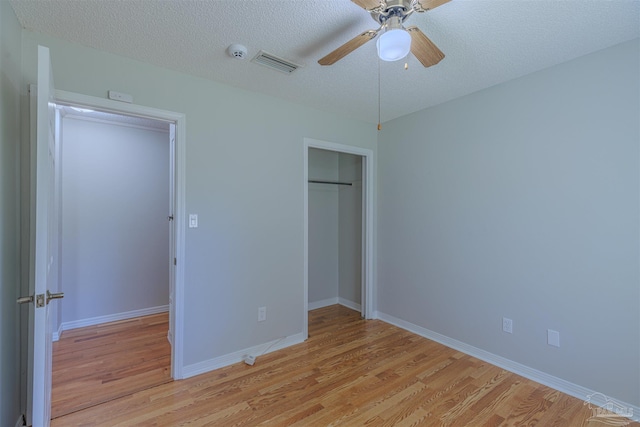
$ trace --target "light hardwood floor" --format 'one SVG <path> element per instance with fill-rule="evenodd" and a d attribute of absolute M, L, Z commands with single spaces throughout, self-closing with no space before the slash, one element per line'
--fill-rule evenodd
<path fill-rule="evenodd" d="M 383 322 L 361 320 L 358 313 L 340 306 L 332 306 L 310 312 L 309 339 L 304 343 L 258 357 L 254 367 L 240 363 L 192 378 L 161 385 L 55 419 L 52 426 L 271 426 L 362 426 L 541 426 L 603 426 L 600 422 L 589 421 L 593 411 L 579 400 Z"/>
<path fill-rule="evenodd" d="M 170 376 L 171 350 L 167 340 L 168 324 L 168 313 L 164 313 L 64 331 L 59 341 L 53 343 L 52 398 L 52 419 L 92 406 L 172 381 Z"/>

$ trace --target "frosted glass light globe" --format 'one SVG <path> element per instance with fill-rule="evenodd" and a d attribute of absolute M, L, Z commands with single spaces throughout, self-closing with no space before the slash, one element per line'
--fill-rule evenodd
<path fill-rule="evenodd" d="M 385 32 L 378 38 L 377 45 L 379 58 L 385 61 L 394 61 L 402 59 L 409 53 L 411 45 L 411 36 L 405 29 L 393 29 Z"/>

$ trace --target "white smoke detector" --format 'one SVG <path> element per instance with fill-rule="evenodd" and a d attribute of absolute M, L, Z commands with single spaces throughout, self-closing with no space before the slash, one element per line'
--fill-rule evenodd
<path fill-rule="evenodd" d="M 230 56 L 235 58 L 238 59 L 243 59 L 246 57 L 247 53 L 247 48 L 244 46 L 240 44 L 233 44 L 228 47 L 227 51 Z"/>

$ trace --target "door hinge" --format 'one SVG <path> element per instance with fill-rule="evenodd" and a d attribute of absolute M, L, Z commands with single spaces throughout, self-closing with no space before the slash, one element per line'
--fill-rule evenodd
<path fill-rule="evenodd" d="M 168 216 L 168 220 L 171 221 L 175 220 L 174 219 L 174 217 L 175 216 L 172 215 Z"/>
<path fill-rule="evenodd" d="M 175 257 L 173 261 L 175 267 L 176 264 L 177 266 L 177 260 Z"/>

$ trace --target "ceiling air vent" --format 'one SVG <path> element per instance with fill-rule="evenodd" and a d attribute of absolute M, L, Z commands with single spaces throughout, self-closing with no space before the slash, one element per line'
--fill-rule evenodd
<path fill-rule="evenodd" d="M 259 64 L 284 73 L 289 74 L 302 66 L 296 64 L 263 51 L 260 51 L 257 56 L 252 59 L 252 62 Z"/>

